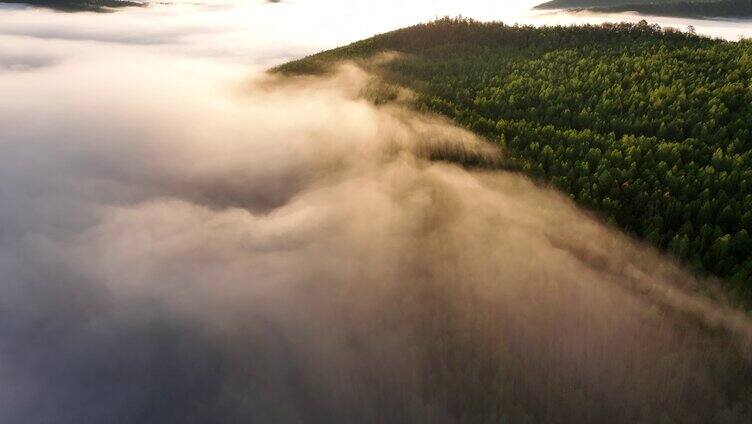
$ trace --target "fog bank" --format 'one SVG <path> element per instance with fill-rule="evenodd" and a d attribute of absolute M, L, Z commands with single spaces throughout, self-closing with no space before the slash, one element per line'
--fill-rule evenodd
<path fill-rule="evenodd" d="M 279 80 L 264 74 L 234 79 L 234 71 L 122 48 L 115 52 L 95 44 L 86 55 L 63 42 L 29 55 L 13 50 L 0 61 L 0 273 L 0 422 L 446 422 L 492 420 L 552 422 L 629 422 L 667 418 L 679 422 L 744 421 L 750 417 L 750 317 L 695 293 L 709 283 L 695 281 L 669 261 L 617 234 L 558 194 L 507 172 L 475 171 L 425 158 L 448 153 L 491 160 L 501 154 L 470 134 L 436 118 L 417 115 L 395 105 L 375 107 L 361 97 L 371 78 L 352 66 L 326 79 Z"/>

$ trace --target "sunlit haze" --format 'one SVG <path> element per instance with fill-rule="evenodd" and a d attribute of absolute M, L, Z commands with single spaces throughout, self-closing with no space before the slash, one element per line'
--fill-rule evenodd
<path fill-rule="evenodd" d="M 708 20 L 531 10 L 537 1 L 311 0 L 255 1 L 185 0 L 99 13 L 66 13 L 14 4 L 0 6 L 0 423 L 321 423 L 484 422 L 701 422 L 752 416 L 749 394 L 752 318 L 725 294 L 717 277 L 699 273 L 555 187 L 524 175 L 528 168 L 508 160 L 512 137 L 489 140 L 472 126 L 414 108 L 415 88 L 394 87 L 353 63 L 335 65 L 323 76 L 285 76 L 266 72 L 274 66 L 386 32 L 447 16 L 534 26 L 647 21 L 684 30 L 691 24 L 700 35 L 734 41 L 752 35 L 751 21 Z M 719 169 L 732 162 L 710 148 Z M 367 97 L 383 91 L 390 97 L 386 105 Z M 742 98 L 748 88 L 738 84 L 726 90 Z M 731 236 L 702 229 L 716 240 L 729 241 Z M 482 121 L 495 130 L 504 129 L 502 120 Z M 669 202 L 669 191 L 644 198 Z M 663 105 L 662 86 L 649 105 Z M 563 168 L 591 169 L 583 160 Z M 467 20 L 446 21 L 446 25 L 470 25 Z"/>

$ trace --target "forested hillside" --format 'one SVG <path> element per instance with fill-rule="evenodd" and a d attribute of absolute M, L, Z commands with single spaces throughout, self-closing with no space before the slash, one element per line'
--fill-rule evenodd
<path fill-rule="evenodd" d="M 629 11 L 655 15 L 702 18 L 707 17 L 746 18 L 752 17 L 752 0 L 551 0 L 536 7 L 542 9 L 562 9 L 585 10 L 606 13 L 627 12 Z"/>
<path fill-rule="evenodd" d="M 290 73 L 321 72 L 335 60 L 365 58 L 383 50 L 405 53 L 377 69 L 387 77 L 417 91 L 416 106 L 421 110 L 439 113 L 503 146 L 521 171 L 555 185 L 581 205 L 593 209 L 618 226 L 671 253 L 700 272 L 708 272 L 728 280 L 733 290 L 752 293 L 752 42 L 734 43 L 704 38 L 643 23 L 594 26 L 532 28 L 448 18 L 389 33 L 281 66 L 276 71 Z"/>

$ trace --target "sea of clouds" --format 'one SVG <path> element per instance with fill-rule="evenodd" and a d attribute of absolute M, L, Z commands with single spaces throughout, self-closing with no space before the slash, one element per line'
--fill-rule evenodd
<path fill-rule="evenodd" d="M 74 15 L 79 27 L 51 12 L 15 10 L 16 19 L 0 26 L 0 423 L 157 422 L 453 422 L 486 418 L 559 422 L 629 422 L 671 419 L 677 422 L 743 421 L 750 416 L 750 316 L 728 306 L 711 281 L 697 281 L 668 259 L 618 233 L 553 190 L 506 171 L 470 169 L 428 157 L 477 157 L 491 163 L 505 153 L 440 118 L 417 114 L 398 104 L 377 107 L 363 97 L 375 78 L 349 64 L 327 77 L 286 79 L 259 72 L 233 55 L 221 56 L 215 42 L 190 42 L 197 32 L 227 40 L 202 23 L 144 33 L 86 23 L 98 14 Z M 132 19 L 153 22 L 159 18 L 139 10 Z M 262 54 L 262 62 L 286 53 Z M 31 25 L 27 12 L 42 19 Z"/>

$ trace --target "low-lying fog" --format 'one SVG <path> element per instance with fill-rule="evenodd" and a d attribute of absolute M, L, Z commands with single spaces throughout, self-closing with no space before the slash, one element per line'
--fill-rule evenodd
<path fill-rule="evenodd" d="M 183 3 L 108 14 L 65 14 L 22 8 L 0 10 L 0 408 L 2 423 L 169 422 L 455 422 L 462 420 L 558 422 L 693 422 L 746 421 L 751 417 L 750 317 L 696 293 L 698 284 L 668 260 L 627 239 L 577 208 L 566 198 L 510 173 L 471 171 L 422 159 L 433 149 L 450 149 L 488 157 L 504 154 L 445 122 L 391 106 L 376 108 L 359 96 L 371 77 L 348 65 L 327 79 L 278 80 L 260 72 L 270 64 L 437 15 L 456 14 L 492 18 L 523 15 L 523 7 L 494 2 L 394 2 L 369 3 L 301 1 L 277 3 Z"/>

